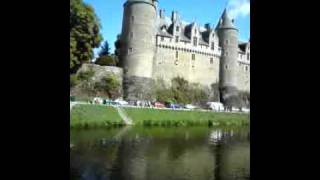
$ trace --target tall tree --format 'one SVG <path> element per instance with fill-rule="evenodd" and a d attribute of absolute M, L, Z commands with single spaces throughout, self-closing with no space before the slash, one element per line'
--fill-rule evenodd
<path fill-rule="evenodd" d="M 105 56 L 110 55 L 110 50 L 108 41 L 105 41 L 103 46 L 101 47 L 101 51 L 99 52 L 99 56 Z"/>
<path fill-rule="evenodd" d="M 70 0 L 70 72 L 75 73 L 81 65 L 82 63 L 87 62 L 94 57 L 93 48 L 98 48 L 101 42 L 102 38 L 100 32 L 100 24 L 98 19 L 93 9 L 90 5 L 86 4 L 81 0 Z"/>

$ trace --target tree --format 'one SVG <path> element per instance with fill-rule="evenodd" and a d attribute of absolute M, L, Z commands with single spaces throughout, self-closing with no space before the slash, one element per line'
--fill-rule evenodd
<path fill-rule="evenodd" d="M 110 99 L 111 98 L 114 99 L 114 98 L 119 96 L 120 94 L 120 83 L 116 77 L 114 76 L 116 75 L 109 75 L 111 76 L 104 77 L 98 82 L 95 83 L 95 88 L 96 90 L 101 92 L 102 93 L 106 93 Z"/>
<path fill-rule="evenodd" d="M 109 53 L 110 50 L 108 41 L 105 41 L 104 45 L 102 46 L 100 51 L 99 54 L 100 58 L 102 56 L 106 56 L 110 55 L 110 51 Z"/>
<path fill-rule="evenodd" d="M 117 63 L 116 62 L 114 58 L 108 55 L 104 55 L 99 57 L 98 57 L 95 62 L 95 64 L 97 64 L 103 66 L 116 66 Z"/>
<path fill-rule="evenodd" d="M 100 33 L 100 26 L 99 21 L 95 13 L 93 8 L 89 5 L 85 4 L 82 0 L 70 0 L 70 72 L 75 73 L 82 64 L 88 61 L 93 58 L 94 53 L 93 52 L 93 48 L 99 47 L 102 37 Z"/>

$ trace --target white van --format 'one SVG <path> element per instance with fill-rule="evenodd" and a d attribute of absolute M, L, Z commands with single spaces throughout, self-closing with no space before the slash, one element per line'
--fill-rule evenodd
<path fill-rule="evenodd" d="M 218 102 L 209 102 L 208 101 L 207 106 L 214 111 L 218 112 L 223 111 L 224 111 L 224 107 L 222 103 Z"/>

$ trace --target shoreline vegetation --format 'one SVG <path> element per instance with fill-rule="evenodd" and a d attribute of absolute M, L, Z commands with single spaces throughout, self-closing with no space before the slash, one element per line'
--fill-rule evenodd
<path fill-rule="evenodd" d="M 154 126 L 167 127 L 204 126 L 249 126 L 250 122 L 249 118 L 250 114 L 238 113 L 226 113 L 222 112 L 202 111 L 194 110 L 190 111 L 170 110 L 153 109 L 143 108 L 135 108 L 123 107 L 126 113 L 133 121 L 134 126 L 141 126 L 150 127 Z M 118 127 L 125 126 L 125 124 L 114 107 L 110 106 L 96 105 L 88 105 L 80 104 L 72 108 L 70 115 L 70 128 L 87 128 L 110 127 Z"/>

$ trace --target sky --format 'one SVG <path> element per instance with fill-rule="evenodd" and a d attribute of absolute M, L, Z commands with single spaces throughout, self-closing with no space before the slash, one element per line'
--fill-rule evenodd
<path fill-rule="evenodd" d="M 187 22 L 191 22 L 196 21 L 198 24 L 203 26 L 204 24 L 209 23 L 215 27 L 225 7 L 227 7 L 229 16 L 235 20 L 235 24 L 239 31 L 239 41 L 248 41 L 250 37 L 250 0 L 158 0 L 159 2 L 158 7 L 165 10 L 165 15 L 170 17 L 173 10 L 178 12 L 182 20 Z M 101 33 L 103 37 L 103 41 L 107 40 L 111 49 L 109 50 L 112 54 L 114 51 L 114 43 L 116 40 L 118 34 L 121 33 L 123 12 L 123 5 L 126 0 L 83 0 L 85 2 L 93 7 L 100 21 L 101 27 L 102 25 Z M 100 48 L 94 49 L 95 55 L 96 55 Z"/>

